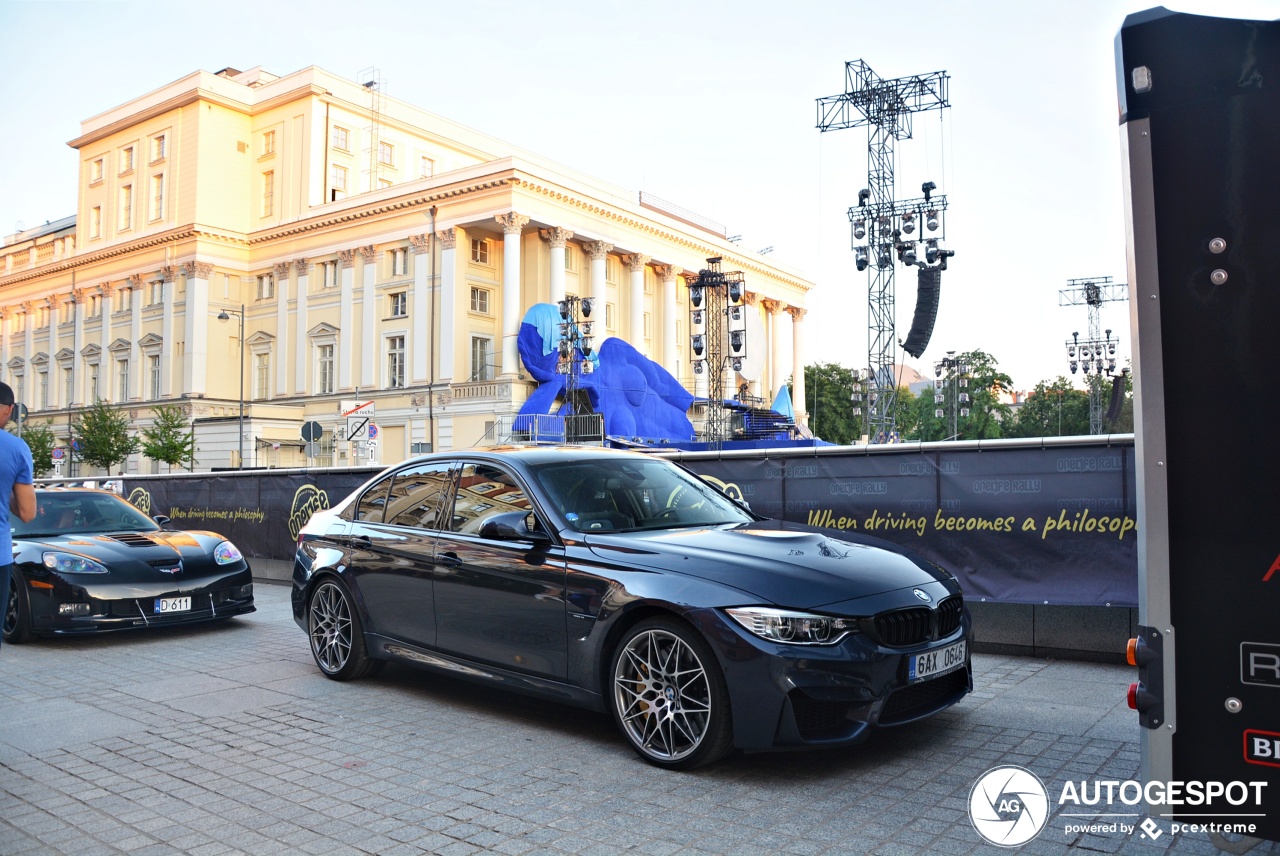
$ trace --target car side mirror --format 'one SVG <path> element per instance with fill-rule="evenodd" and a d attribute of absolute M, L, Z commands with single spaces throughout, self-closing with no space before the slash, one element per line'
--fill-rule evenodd
<path fill-rule="evenodd" d="M 165 528 L 171 521 L 171 518 L 163 514 L 158 514 L 153 517 L 153 519 L 161 528 Z"/>
<path fill-rule="evenodd" d="M 540 546 L 550 543 L 550 537 L 542 528 L 534 512 L 513 511 L 493 515 L 481 527 L 479 534 L 482 538 L 498 541 L 531 541 Z"/>

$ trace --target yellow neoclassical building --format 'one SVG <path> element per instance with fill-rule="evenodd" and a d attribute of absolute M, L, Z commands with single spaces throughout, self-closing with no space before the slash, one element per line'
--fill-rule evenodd
<path fill-rule="evenodd" d="M 725 380 L 727 392 L 745 385 L 768 401 L 803 362 L 801 322 L 810 281 L 728 241 L 724 229 L 667 203 L 610 185 L 385 95 L 379 81 L 350 81 L 313 66 L 280 78 L 261 69 L 199 71 L 82 122 L 80 135 L 68 144 L 79 152 L 79 192 L 75 215 L 7 238 L 0 254 L 0 370 L 28 408 L 30 421 L 49 423 L 65 444 L 70 421 L 87 404 L 101 399 L 127 411 L 136 430 L 149 425 L 155 404 L 179 404 L 188 410 L 197 433 L 198 468 L 320 464 L 393 463 L 420 451 L 466 447 L 492 440 L 533 389 L 518 360 L 515 337 L 527 308 L 577 294 L 604 306 L 604 334 L 622 337 L 697 393 L 706 390 L 690 367 L 688 277 L 714 257 L 745 276 L 752 370 Z M 373 402 L 379 442 L 372 450 L 343 441 L 343 404 Z M 324 436 L 305 454 L 300 432 L 306 422 L 320 423 Z M 135 457 L 129 472 L 158 472 L 157 463 Z"/>

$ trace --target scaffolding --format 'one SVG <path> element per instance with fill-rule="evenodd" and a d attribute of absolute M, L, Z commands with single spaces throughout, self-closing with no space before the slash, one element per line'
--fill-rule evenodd
<path fill-rule="evenodd" d="M 371 67 L 360 71 L 357 78 L 369 94 L 369 105 L 370 117 L 369 124 L 366 128 L 368 167 L 365 171 L 365 192 L 379 189 L 380 168 L 383 163 L 382 141 L 384 122 L 383 102 L 385 86 L 385 81 L 381 78 L 379 68 Z"/>

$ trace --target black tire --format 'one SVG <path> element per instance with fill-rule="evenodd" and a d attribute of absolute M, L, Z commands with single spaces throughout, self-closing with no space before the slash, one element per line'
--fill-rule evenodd
<path fill-rule="evenodd" d="M 30 605 L 26 598 L 25 588 L 16 569 L 11 569 L 9 577 L 9 588 L 5 598 L 5 607 L 3 615 L 3 641 L 12 644 L 21 644 L 31 641 L 34 637 L 31 627 Z"/>
<path fill-rule="evenodd" d="M 385 661 L 368 657 L 361 623 L 354 600 L 344 585 L 335 578 L 326 577 L 311 591 L 307 607 L 307 623 L 311 649 L 316 663 L 326 677 L 340 681 L 355 680 L 375 674 L 385 665 Z"/>
<path fill-rule="evenodd" d="M 685 623 L 666 617 L 645 620 L 634 627 L 624 637 L 612 656 L 608 697 L 615 722 L 634 750 L 645 760 L 658 767 L 683 771 L 716 762 L 732 749 L 732 721 L 728 691 L 719 663 L 705 640 Z"/>

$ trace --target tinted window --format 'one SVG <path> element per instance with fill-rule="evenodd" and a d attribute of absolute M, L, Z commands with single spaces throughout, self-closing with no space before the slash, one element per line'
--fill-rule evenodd
<path fill-rule="evenodd" d="M 510 474 L 494 466 L 486 464 L 465 464 L 461 471 L 450 524 L 451 531 L 477 533 L 486 520 L 494 515 L 514 511 L 525 511 L 531 508 L 531 503 L 517 482 Z"/>
<path fill-rule="evenodd" d="M 433 463 L 408 468 L 395 473 L 385 500 L 385 522 L 396 525 L 430 529 L 441 528 L 440 512 L 450 487 L 450 472 L 448 463 Z"/>

